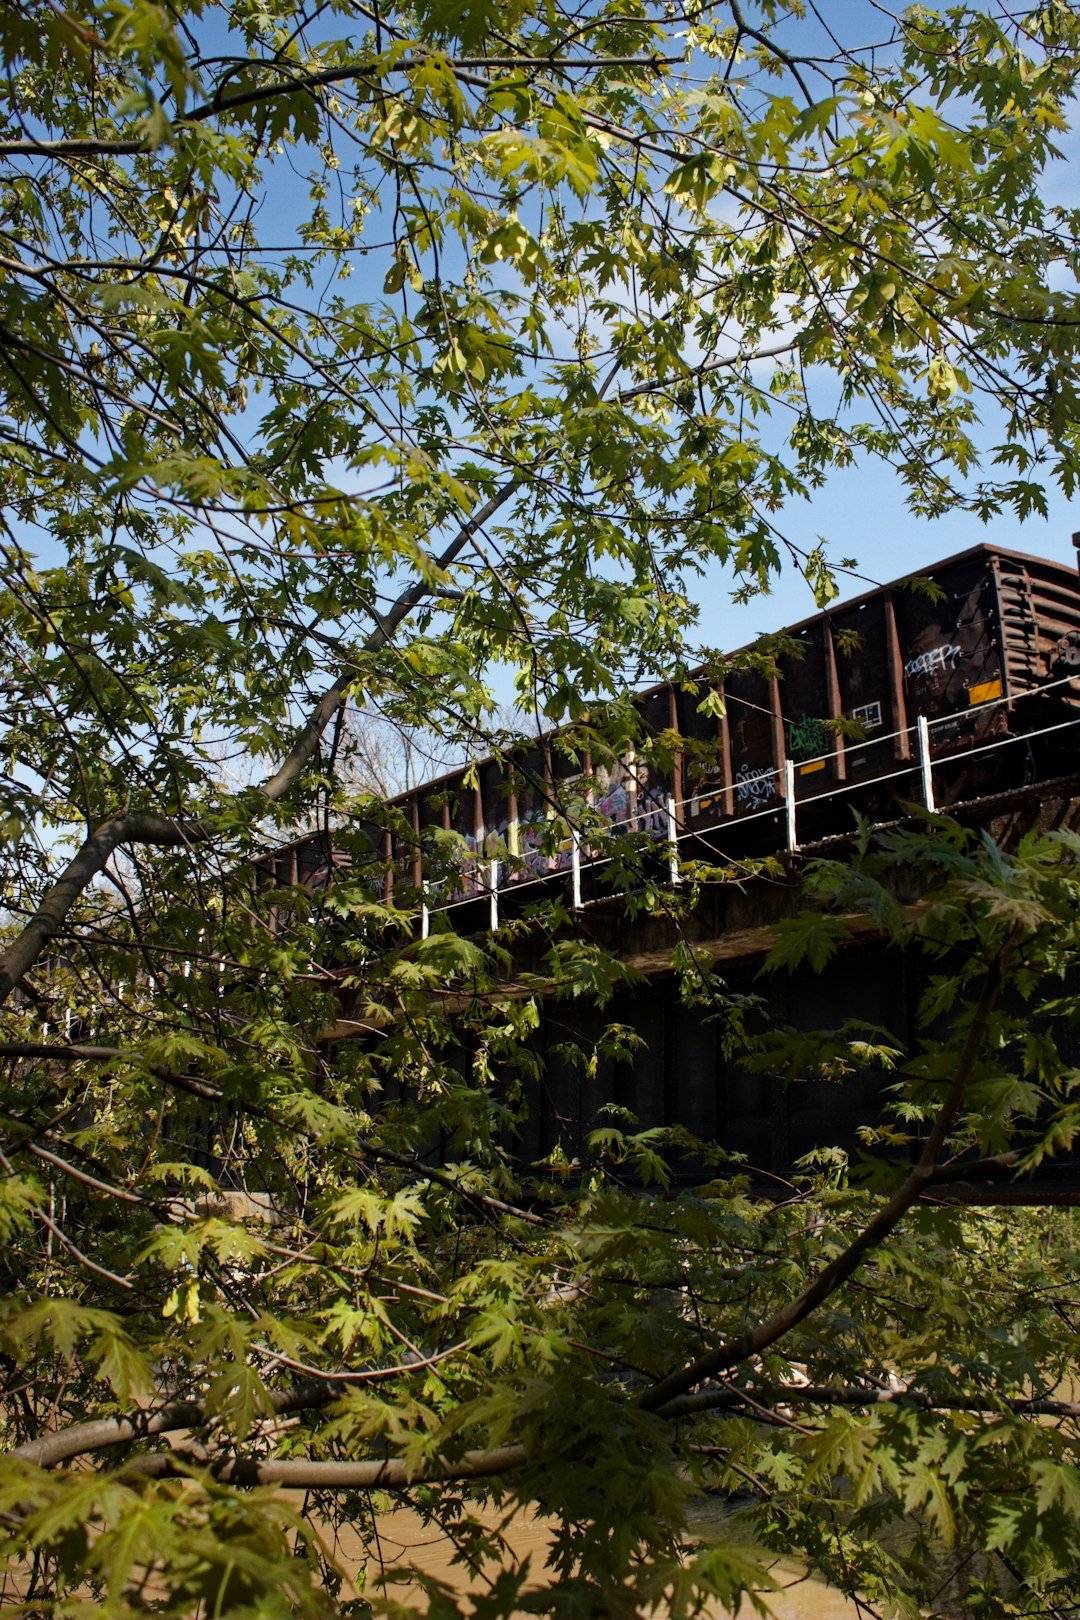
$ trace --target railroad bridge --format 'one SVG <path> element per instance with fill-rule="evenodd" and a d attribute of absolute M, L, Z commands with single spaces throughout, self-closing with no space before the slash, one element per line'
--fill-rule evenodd
<path fill-rule="evenodd" d="M 808 970 L 762 978 L 757 971 L 782 922 L 803 908 L 801 873 L 809 856 L 843 851 L 856 813 L 880 824 L 910 815 L 912 803 L 943 811 L 1008 843 L 1027 829 L 1080 822 L 1080 579 L 1064 566 L 997 547 L 979 546 L 927 569 L 918 583 L 900 580 L 786 630 L 769 665 L 735 663 L 723 681 L 653 688 L 636 699 L 645 745 L 596 762 L 551 735 L 400 796 L 386 825 L 366 828 L 371 884 L 384 899 L 416 910 L 421 933 L 451 925 L 466 935 L 498 928 L 540 895 L 564 899 L 575 931 L 623 957 L 643 978 L 596 1014 L 552 1002 L 541 1028 L 546 1074 L 521 1150 L 532 1161 L 559 1149 L 573 1159 L 600 1107 L 613 1101 L 635 1114 L 642 1126 L 679 1123 L 742 1154 L 764 1179 L 783 1177 L 812 1146 L 854 1143 L 856 1127 L 873 1117 L 885 1076 L 871 1071 L 846 1083 L 780 1087 L 725 1056 L 717 1023 L 684 1007 L 672 968 L 672 951 L 681 938 L 710 961 L 732 989 L 764 996 L 775 1024 L 820 1029 L 854 1017 L 908 1036 L 917 992 L 912 966 L 868 928 L 819 975 Z M 629 911 L 610 883 L 611 841 L 625 835 L 654 848 L 653 870 L 677 888 L 688 861 L 717 867 L 751 856 L 775 855 L 769 875 L 700 886 L 694 911 L 677 919 Z M 340 857 L 321 834 L 279 849 L 261 865 L 263 883 L 324 885 Z M 632 1064 L 583 1067 L 559 1055 L 569 1042 L 590 1046 L 600 1023 L 615 1020 L 632 1026 L 644 1040 Z M 1080 1198 L 1079 1160 L 1054 1162 L 1024 1197 Z M 355 1028 L 343 1001 L 339 1039 Z"/>

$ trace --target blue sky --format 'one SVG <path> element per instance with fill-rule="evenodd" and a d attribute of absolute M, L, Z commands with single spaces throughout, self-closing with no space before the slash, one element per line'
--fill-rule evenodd
<path fill-rule="evenodd" d="M 938 560 L 984 541 L 1074 564 L 1071 532 L 1080 529 L 1080 498 L 1068 503 L 1058 488 L 1047 488 L 1048 516 L 1021 523 L 1009 512 L 985 524 L 974 514 L 959 510 L 933 521 L 913 517 L 906 506 L 901 482 L 887 465 L 867 459 L 855 467 L 834 473 L 809 502 L 791 502 L 776 518 L 776 528 L 803 552 L 822 544 L 834 563 L 844 556 L 858 559 L 860 577 L 839 578 L 843 597 L 858 595 L 873 585 L 922 570 Z M 737 581 L 717 564 L 701 582 L 697 594 L 703 616 L 698 639 L 713 646 L 734 647 L 816 612 L 811 591 L 794 566 L 786 567 L 771 594 L 740 605 L 730 600 Z M 872 0 L 809 0 L 803 19 L 780 21 L 775 36 L 800 52 L 829 58 L 835 49 L 832 32 L 848 46 L 868 45 L 888 36 L 892 19 Z M 273 165 L 274 179 L 261 224 L 265 241 L 295 242 L 294 211 L 304 209 L 306 189 L 289 156 Z M 1076 179 L 1080 156 L 1080 107 L 1073 128 L 1060 142 L 1063 158 L 1046 172 L 1044 190 L 1048 201 L 1074 207 L 1080 200 Z M 356 295 L 365 276 L 372 276 L 369 260 L 357 261 L 355 282 L 342 289 Z M 835 378 L 823 380 L 821 404 L 825 415 L 837 386 Z M 811 74 L 811 92 L 826 95 L 828 82 Z M 378 240 L 381 212 L 377 207 L 370 220 L 372 237 Z M 987 427 L 977 437 L 990 449 L 997 436 Z M 341 477 L 345 487 L 356 487 L 355 475 Z M 984 0 L 989 10 L 1000 9 L 1000 0 Z M 379 283 L 385 265 L 376 253 Z M 756 5 L 745 7 L 758 20 Z"/>
<path fill-rule="evenodd" d="M 868 588 L 922 570 L 941 559 L 981 543 L 992 543 L 1075 566 L 1078 558 L 1070 536 L 1080 529 L 1080 496 L 1067 501 L 1059 487 L 1047 486 L 1047 518 L 1033 517 L 1022 523 L 1010 512 L 984 523 L 973 513 L 958 510 L 932 522 L 911 516 L 900 481 L 887 465 L 867 459 L 855 467 L 834 473 L 809 502 L 792 503 L 777 517 L 777 528 L 804 552 L 823 542 L 829 558 L 854 557 L 864 578 L 839 578 L 842 599 L 859 595 Z M 731 602 L 732 581 L 718 567 L 703 584 L 700 594 L 702 640 L 716 646 L 734 648 L 817 612 L 811 592 L 794 567 L 789 567 L 770 595 L 742 605 Z M 882 36 L 885 19 L 869 0 L 817 0 L 796 28 L 803 48 L 816 13 L 823 55 L 829 52 L 825 24 L 846 42 Z M 1080 207 L 1080 109 L 1077 105 L 1071 129 L 1057 141 L 1062 157 L 1045 171 L 1044 194 L 1050 203 L 1072 208 Z M 995 434 L 987 428 L 972 436 L 987 450 L 995 443 Z"/>
<path fill-rule="evenodd" d="M 984 525 L 974 514 L 959 510 L 933 521 L 913 517 L 905 505 L 899 481 L 887 466 L 869 461 L 856 468 L 834 474 L 810 502 L 788 506 L 777 524 L 800 548 L 811 549 L 821 537 L 831 558 L 855 557 L 866 580 L 840 577 L 842 597 L 861 595 L 873 583 L 882 583 L 922 570 L 938 560 L 980 543 L 993 543 L 1076 566 L 1077 556 L 1071 540 L 1072 531 L 1080 529 L 1080 497 L 1067 502 L 1059 490 L 1048 489 L 1048 519 L 1030 518 L 1022 524 L 1008 512 Z M 771 595 L 740 606 L 731 602 L 732 578 L 717 569 L 701 591 L 702 638 L 719 647 L 739 647 L 763 632 L 773 631 L 817 612 L 808 585 L 793 567 L 787 569 Z"/>

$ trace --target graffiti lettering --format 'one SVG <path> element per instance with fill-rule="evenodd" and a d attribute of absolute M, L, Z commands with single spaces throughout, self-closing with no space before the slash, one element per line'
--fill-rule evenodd
<path fill-rule="evenodd" d="M 629 801 L 626 786 L 621 782 L 614 782 L 597 799 L 595 807 L 599 815 L 608 822 L 616 826 L 625 822 L 628 816 Z"/>
<path fill-rule="evenodd" d="M 479 857 L 483 844 L 482 835 L 479 841 L 475 834 L 459 834 L 460 844 L 458 851 L 458 862 L 460 873 L 455 892 L 457 896 L 462 897 L 479 892 L 484 887 L 484 875 L 479 865 Z"/>
<path fill-rule="evenodd" d="M 950 670 L 955 669 L 957 660 L 962 657 L 962 648 L 952 643 L 940 645 L 909 660 L 905 665 L 904 674 L 910 679 L 934 674 L 936 671 L 945 669 L 947 664 Z"/>
<path fill-rule="evenodd" d="M 722 806 L 723 800 L 723 783 L 710 783 L 703 785 L 690 801 L 690 817 L 696 817 Z"/>
<path fill-rule="evenodd" d="M 788 745 L 790 754 L 797 759 L 813 758 L 826 754 L 830 746 L 830 735 L 824 723 L 816 717 L 808 716 L 788 725 Z"/>
<path fill-rule="evenodd" d="M 735 775 L 735 794 L 737 803 L 740 808 L 756 808 L 767 804 L 777 794 L 772 767 L 753 768 L 743 764 Z"/>
<path fill-rule="evenodd" d="M 629 816 L 629 795 L 625 767 L 619 762 L 610 767 L 598 766 L 593 781 L 593 804 L 598 817 L 615 830 L 626 831 L 625 824 Z"/>
<path fill-rule="evenodd" d="M 547 821 L 546 811 L 541 810 L 534 812 L 518 821 L 518 847 L 521 860 L 525 871 L 537 875 L 541 875 L 548 870 L 548 859 L 541 849 L 544 838 Z"/>
<path fill-rule="evenodd" d="M 666 836 L 668 829 L 666 799 L 661 789 L 643 790 L 638 794 L 638 812 L 636 822 L 637 830 L 653 837 Z"/>

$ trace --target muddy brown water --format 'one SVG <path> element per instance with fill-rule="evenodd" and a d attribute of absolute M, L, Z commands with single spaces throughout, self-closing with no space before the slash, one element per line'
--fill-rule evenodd
<path fill-rule="evenodd" d="M 410 1509 L 398 1509 L 379 1516 L 378 1531 L 382 1563 L 388 1569 L 405 1563 L 424 1574 L 446 1582 L 465 1597 L 483 1594 L 487 1582 L 453 1562 L 454 1546 L 435 1526 L 427 1525 Z M 799 1577 L 796 1571 L 778 1567 L 772 1572 L 781 1589 L 764 1595 L 775 1620 L 865 1620 L 867 1611 L 818 1581 Z M 510 1552 L 517 1561 L 529 1556 L 536 1589 L 543 1590 L 549 1531 L 542 1516 L 523 1510 L 502 1530 Z M 422 1613 L 427 1607 L 423 1589 L 403 1575 L 381 1580 L 377 1566 L 366 1563 L 366 1594 L 377 1604 L 380 1595 Z M 339 1534 L 335 1554 L 342 1567 L 356 1570 L 367 1558 L 360 1537 L 346 1527 Z M 705 1611 L 709 1620 L 730 1620 L 730 1610 L 715 1606 Z M 480 1510 L 476 1516 L 492 1526 L 500 1520 Z M 744 1620 L 755 1614 L 748 1602 L 740 1611 Z"/>

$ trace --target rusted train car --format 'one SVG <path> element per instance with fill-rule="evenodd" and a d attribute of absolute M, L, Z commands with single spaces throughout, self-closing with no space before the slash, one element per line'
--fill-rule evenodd
<path fill-rule="evenodd" d="M 904 799 L 948 805 L 1022 784 L 1067 775 L 1076 759 L 1080 713 L 1080 580 L 1072 568 L 998 547 L 982 544 L 910 577 L 829 609 L 786 630 L 756 667 L 733 667 L 704 711 L 708 687 L 655 686 L 637 698 L 645 746 L 599 763 L 561 747 L 559 732 L 473 767 L 475 787 L 458 771 L 394 800 L 396 827 L 366 827 L 367 862 L 375 890 L 404 904 L 463 905 L 573 872 L 576 886 L 595 853 L 588 828 L 645 835 L 691 856 L 739 855 L 807 843 L 851 827 L 854 807 L 879 819 Z M 261 883 L 322 885 L 339 859 L 325 834 L 299 840 L 265 858 L 258 869 Z M 431 877 L 426 851 L 442 847 L 442 876 Z M 662 767 L 646 740 L 663 737 Z"/>

